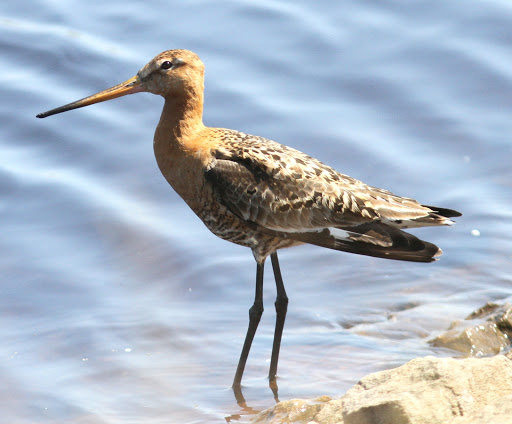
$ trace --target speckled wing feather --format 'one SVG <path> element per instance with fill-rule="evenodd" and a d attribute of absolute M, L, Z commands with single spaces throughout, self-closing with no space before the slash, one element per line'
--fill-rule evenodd
<path fill-rule="evenodd" d="M 206 173 L 206 178 L 213 186 L 217 199 L 242 220 L 258 226 L 258 230 L 265 233 L 331 248 L 393 259 L 431 261 L 438 248 L 398 229 L 409 227 L 450 224 L 450 220 L 411 199 L 399 197 L 385 190 L 375 188 L 340 173 L 317 160 L 289 147 L 261 138 L 233 131 L 222 130 L 228 138 L 213 152 L 214 160 Z M 424 253 L 411 255 L 411 251 Z"/>
<path fill-rule="evenodd" d="M 274 230 L 289 231 L 322 228 L 329 226 L 350 226 L 373 221 L 382 221 L 401 228 L 434 225 L 445 225 L 451 222 L 427 207 L 421 205 L 413 199 L 396 196 L 388 191 L 372 187 L 341 173 L 313 158 L 299 151 L 263 138 L 248 135 L 234 131 L 229 131 L 232 138 L 227 140 L 213 152 L 215 159 L 207 173 L 210 178 L 214 178 L 222 193 L 221 200 L 229 204 L 244 219 Z"/>

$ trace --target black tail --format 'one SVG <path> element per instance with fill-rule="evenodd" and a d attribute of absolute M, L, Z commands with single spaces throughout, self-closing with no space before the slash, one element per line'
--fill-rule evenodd
<path fill-rule="evenodd" d="M 463 216 L 460 212 L 450 209 L 435 207 L 436 206 L 421 205 L 428 208 L 432 210 L 437 214 L 447 218 Z"/>

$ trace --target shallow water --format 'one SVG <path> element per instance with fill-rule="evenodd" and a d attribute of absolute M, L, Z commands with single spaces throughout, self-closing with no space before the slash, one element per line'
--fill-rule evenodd
<path fill-rule="evenodd" d="M 379 260 L 305 246 L 280 253 L 281 265 L 290 301 L 281 354 L 278 383 L 280 399 L 342 394 L 367 373 L 396 366 L 416 356 L 455 354 L 430 347 L 427 341 L 486 302 L 510 299 L 512 274 L 512 142 L 512 97 L 512 7 L 507 1 L 481 2 L 403 2 L 276 2 L 149 2 L 20 2 L 0 5 L 0 73 L 2 80 L 0 145 L 1 283 L 0 404 L 5 423 L 169 423 L 247 422 L 253 412 L 271 406 L 274 401 L 266 379 L 273 333 L 275 288 L 268 266 L 265 293 L 265 309 L 243 379 L 247 408 L 237 405 L 230 387 L 246 329 L 254 287 L 255 263 L 249 250 L 224 242 L 211 235 L 161 177 L 152 155 L 152 138 L 163 100 L 148 94 L 133 96 L 37 121 L 36 114 L 124 81 L 161 50 L 185 47 L 198 53 L 207 66 L 205 123 L 268 137 L 311 154 L 351 176 L 423 202 L 460 210 L 464 215 L 453 228 L 420 229 L 414 233 L 443 247 L 443 260 L 429 265 Z"/>

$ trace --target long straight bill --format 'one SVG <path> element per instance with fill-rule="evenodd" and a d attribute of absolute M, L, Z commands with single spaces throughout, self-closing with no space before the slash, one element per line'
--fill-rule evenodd
<path fill-rule="evenodd" d="M 56 114 L 75 109 L 87 106 L 93 104 L 109 100 L 126 95 L 136 93 L 142 91 L 141 79 L 137 76 L 136 76 L 127 81 L 93 95 L 51 110 L 38 114 L 36 118 L 44 118 Z"/>

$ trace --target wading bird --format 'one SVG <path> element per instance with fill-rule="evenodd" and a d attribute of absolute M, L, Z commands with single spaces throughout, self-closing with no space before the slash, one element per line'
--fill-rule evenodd
<path fill-rule="evenodd" d="M 388 191 L 370 186 L 343 174 L 304 153 L 267 139 L 228 129 L 206 127 L 203 122 L 204 65 L 197 55 L 187 50 L 169 50 L 158 55 L 140 70 L 135 77 L 102 92 L 37 115 L 41 118 L 133 93 L 148 92 L 164 97 L 165 103 L 154 137 L 154 151 L 159 168 L 167 181 L 212 232 L 223 239 L 251 248 L 257 265 L 255 300 L 249 311 L 249 325 L 232 386 L 239 390 L 248 355 L 263 309 L 262 297 L 264 261 L 270 255 L 277 288 L 276 309 L 276 322 L 269 374 L 271 386 L 275 384 L 279 352 L 288 301 L 279 266 L 277 250 L 306 243 L 337 250 L 382 258 L 418 262 L 433 262 L 442 252 L 435 244 L 420 240 L 402 229 L 453 224 L 449 217 L 461 216 L 458 211 L 423 205 L 412 199 L 397 196 Z"/>

